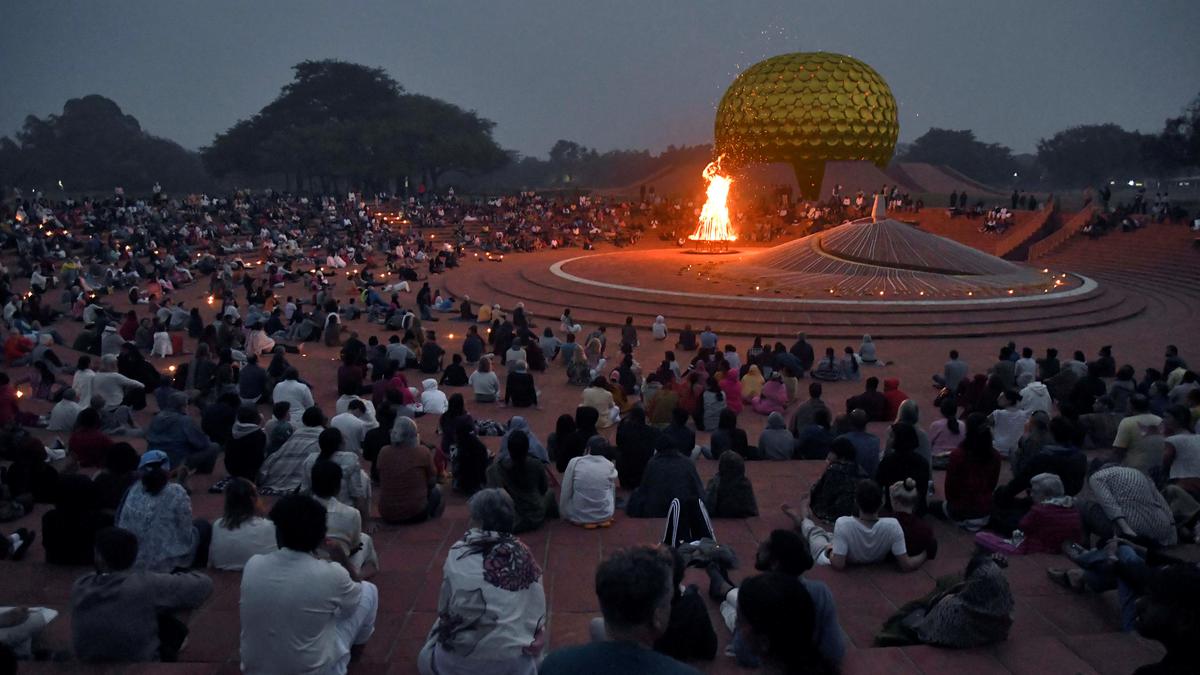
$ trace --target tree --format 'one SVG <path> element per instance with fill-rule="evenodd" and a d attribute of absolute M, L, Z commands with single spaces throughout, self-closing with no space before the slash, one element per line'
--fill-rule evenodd
<path fill-rule="evenodd" d="M 1092 186 L 1114 180 L 1123 181 L 1146 170 L 1149 165 L 1153 138 L 1144 134 L 1128 131 L 1115 124 L 1076 126 L 1060 132 L 1048 139 L 1041 139 L 1037 145 L 1037 158 L 1048 182 L 1059 187 L 1077 187 Z"/>
<path fill-rule="evenodd" d="M 1165 124 L 1154 145 L 1156 163 L 1164 169 L 1170 171 L 1200 168 L 1200 95 L 1197 95 L 1180 116 L 1168 119 Z"/>
<path fill-rule="evenodd" d="M 209 182 L 197 155 L 168 140 L 156 137 L 144 131 L 134 117 L 123 113 L 116 103 L 100 94 L 67 100 L 61 114 L 39 118 L 29 115 L 14 139 L 0 138 L 0 184 L 33 188 L 49 189 L 61 182 L 70 191 L 109 190 L 117 186 L 133 190 L 147 190 L 157 181 L 168 189 L 192 189 L 205 186 Z"/>
<path fill-rule="evenodd" d="M 450 170 L 471 175 L 496 169 L 509 159 L 492 138 L 494 123 L 476 114 L 435 98 L 408 93 L 382 70 L 338 61 L 306 61 L 295 66 L 295 79 L 281 89 L 279 96 L 250 119 L 238 122 L 202 151 L 207 166 L 217 175 L 236 173 L 250 175 L 283 174 L 287 183 L 293 178 L 298 187 L 315 182 L 323 190 L 335 189 L 344 181 L 348 186 L 368 190 L 385 189 L 390 183 L 398 186 L 411 176 L 436 186 L 439 179 Z"/>
<path fill-rule="evenodd" d="M 949 166 L 963 174 L 981 182 L 999 185 L 1007 183 L 1014 170 L 1014 162 L 1011 150 L 1003 145 L 978 141 L 972 130 L 955 130 L 932 128 L 897 155 L 899 162 L 919 162 Z"/>

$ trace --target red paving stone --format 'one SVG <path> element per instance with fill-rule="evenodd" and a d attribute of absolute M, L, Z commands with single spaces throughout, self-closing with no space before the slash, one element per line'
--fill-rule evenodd
<path fill-rule="evenodd" d="M 1160 657 L 1158 645 L 1119 632 L 1115 605 L 1111 597 L 1080 596 L 1060 590 L 1045 580 L 1044 567 L 1065 562 L 1054 555 L 1014 559 L 1007 573 L 1017 604 L 1010 641 L 997 647 L 956 652 L 927 647 L 871 649 L 874 633 L 898 604 L 928 592 L 937 576 L 962 570 L 972 549 L 971 536 L 939 521 L 932 524 L 940 542 L 940 557 L 916 573 L 905 575 L 886 567 L 838 573 L 823 567 L 809 574 L 829 583 L 851 644 L 845 673 L 1124 673 Z M 1052 345 L 1067 353 L 1077 347 L 1092 355 L 1103 344 L 1113 345 L 1118 361 L 1157 366 L 1164 342 L 1180 341 L 1185 360 L 1200 362 L 1194 346 L 1172 337 L 1195 334 L 1200 326 L 1200 266 L 1184 243 L 1190 239 L 1185 228 L 1166 226 L 1129 234 L 1116 233 L 1098 241 L 1072 241 L 1044 264 L 1082 272 L 1113 284 L 1146 306 L 1139 315 L 1103 327 L 1037 335 L 1038 325 L 1030 324 L 1028 337 L 1015 339 L 1040 351 Z M 379 526 L 374 534 L 384 565 L 376 580 L 382 595 L 377 634 L 354 672 L 413 673 L 415 656 L 432 625 L 439 590 L 441 563 L 450 544 L 465 530 L 466 509 L 461 497 L 451 496 L 443 519 L 409 527 Z M 662 535 L 662 522 L 619 518 L 612 528 L 590 532 L 556 522 L 524 537 L 545 569 L 551 645 L 560 646 L 586 640 L 587 621 L 597 610 L 590 579 L 601 556 L 623 546 L 656 542 Z M 238 631 L 238 575 L 218 572 L 214 597 L 192 616 L 192 636 L 180 663 L 121 667 L 85 667 L 73 662 L 24 664 L 22 673 L 237 673 Z M 750 574 L 755 546 L 772 528 L 787 525 L 777 509 L 780 503 L 799 501 L 822 470 L 819 461 L 748 465 L 763 515 L 743 521 L 717 520 L 717 536 L 734 547 L 743 563 L 735 578 Z M 894 363 L 867 373 L 900 378 L 903 387 L 925 407 L 924 425 L 931 420 L 927 382 L 952 346 L 978 371 L 990 365 L 1002 340 L 995 338 L 877 340 L 880 357 Z M 45 634 L 52 648 L 69 648 L 68 592 L 74 579 L 87 570 L 49 567 L 39 544 L 22 563 L 0 562 L 0 603 L 54 606 L 62 613 Z M 543 441 L 558 415 L 578 401 L 578 391 L 567 386 L 560 365 L 552 364 L 549 372 L 536 375 L 547 408 L 521 411 Z M 522 265 L 471 263 L 433 281 L 435 286 L 473 283 L 486 274 L 514 278 Z M 315 382 L 331 382 L 335 366 L 330 349 L 309 344 L 306 358 L 290 357 Z M 195 479 L 194 512 L 210 518 L 220 513 L 220 498 L 203 491 L 215 477 Z M 851 382 L 826 385 L 826 397 L 837 410 L 860 386 Z M 662 357 L 663 345 L 646 341 L 635 356 L 650 367 Z M 474 415 L 504 421 L 514 412 L 491 405 L 470 404 Z M 764 419 L 747 411 L 739 420 L 753 441 L 763 427 Z M 713 663 L 699 666 L 707 673 L 743 672 L 720 654 Z M 9 527 L 39 527 L 44 506 Z M 443 333 L 462 333 L 462 323 L 443 321 L 429 326 Z M 426 440 L 435 439 L 435 421 L 425 417 L 417 422 Z M 713 604 L 711 612 L 722 647 L 730 640 Z M 314 392 L 322 406 L 333 408 L 332 386 Z M 351 326 L 364 336 L 388 334 L 360 321 Z M 871 332 L 869 317 L 855 317 L 854 331 Z M 847 340 L 816 340 L 817 348 L 857 343 Z M 44 413 L 49 405 L 25 398 L 25 408 Z M 70 342 L 79 326 L 69 322 L 59 327 Z M 201 297 L 199 284 L 180 293 L 185 300 Z M 703 478 L 712 476 L 714 463 L 700 463 Z M 154 412 L 150 408 L 136 415 L 144 425 Z M 688 581 L 703 583 L 703 574 L 692 570 Z M 792 317 L 787 331 L 805 328 Z M 28 369 L 8 369 L 19 380 Z M 512 263 L 542 258 L 511 256 Z M 1139 258 L 1130 259 L 1129 247 L 1137 247 Z M 743 351 L 748 340 L 731 339 Z M 59 348 L 68 361 L 77 355 Z M 114 299 L 117 308 L 125 309 L 122 298 Z M 183 359 L 161 360 L 162 367 Z M 495 450 L 498 439 L 484 439 Z M 939 491 L 943 474 L 935 475 Z"/>

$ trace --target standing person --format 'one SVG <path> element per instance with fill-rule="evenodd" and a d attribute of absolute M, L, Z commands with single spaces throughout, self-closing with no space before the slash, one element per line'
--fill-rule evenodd
<path fill-rule="evenodd" d="M 80 578 L 74 583 L 71 593 L 71 616 L 72 648 L 77 659 L 86 662 L 108 662 L 175 661 L 187 637 L 187 626 L 171 613 L 198 608 L 211 595 L 213 587 L 211 579 L 198 572 L 170 574 L 133 569 L 139 555 L 139 540 L 133 532 L 113 527 L 100 530 L 96 536 L 95 559 L 96 571 Z"/>
<path fill-rule="evenodd" d="M 353 656 L 373 635 L 379 597 L 377 588 L 369 582 L 359 581 L 341 546 L 326 543 L 326 508 L 309 496 L 288 495 L 277 502 L 269 514 L 275 526 L 279 550 L 251 557 L 243 570 L 240 601 L 241 649 L 241 669 L 249 675 L 304 672 L 345 674 Z M 323 560 L 315 554 L 323 547 L 331 560 Z"/>
<path fill-rule="evenodd" d="M 663 551 L 647 547 L 617 551 L 597 568 L 595 576 L 595 590 L 604 619 L 604 631 L 609 640 L 558 650 L 548 656 L 538 671 L 540 675 L 606 675 L 614 672 L 632 675 L 697 675 L 698 671 L 654 650 L 654 642 L 667 631 L 671 614 L 672 586 L 672 570 L 670 561 Z"/>

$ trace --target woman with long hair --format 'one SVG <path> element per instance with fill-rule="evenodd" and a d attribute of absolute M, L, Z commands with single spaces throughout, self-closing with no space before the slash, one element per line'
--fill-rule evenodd
<path fill-rule="evenodd" d="M 727 408 L 725 394 L 715 376 L 709 376 L 705 383 L 705 388 L 701 398 L 701 413 L 697 418 L 701 424 L 700 429 L 712 431 L 718 427 L 721 413 Z"/>
<path fill-rule="evenodd" d="M 998 481 L 1002 461 L 998 452 L 994 449 L 991 429 L 987 417 L 977 412 L 967 416 L 965 436 L 960 446 L 950 452 L 945 483 L 945 501 L 931 503 L 929 509 L 935 516 L 949 518 L 970 531 L 976 531 L 986 524 L 992 509 L 992 495 Z"/>
<path fill-rule="evenodd" d="M 262 507 L 256 487 L 252 482 L 243 478 L 235 478 L 225 487 L 223 515 L 214 522 L 209 555 L 209 565 L 215 569 L 240 571 L 251 556 L 261 553 L 268 553 L 277 549 L 274 524 L 268 519 L 263 517 Z"/>
<path fill-rule="evenodd" d="M 554 499 L 554 493 L 549 489 L 546 471 L 541 462 L 530 456 L 530 440 L 525 431 L 517 430 L 506 437 L 507 456 L 500 458 L 489 466 L 486 472 L 488 487 L 504 489 L 514 501 L 516 515 L 513 533 L 530 531 L 539 528 L 547 517 L 557 517 L 557 505 Z"/>
<path fill-rule="evenodd" d="M 928 432 L 931 453 L 933 457 L 948 455 L 953 449 L 959 447 L 965 436 L 964 426 L 958 418 L 958 406 L 953 397 L 949 397 L 940 404 L 940 410 L 941 417 L 931 423 Z"/>

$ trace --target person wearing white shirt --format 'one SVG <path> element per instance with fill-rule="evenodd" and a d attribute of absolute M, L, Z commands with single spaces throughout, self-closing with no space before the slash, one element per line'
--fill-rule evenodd
<path fill-rule="evenodd" d="M 110 410 L 120 406 L 128 389 L 141 389 L 145 386 L 140 382 L 127 377 L 117 372 L 117 356 L 109 354 L 101 358 L 101 372 L 96 373 L 92 379 L 91 386 L 92 396 L 100 396 L 103 400 L 106 407 Z"/>
<path fill-rule="evenodd" d="M 859 511 L 859 516 L 845 516 L 837 518 L 832 534 L 816 525 L 808 516 L 808 506 L 803 502 L 799 508 L 783 505 L 782 510 L 793 522 L 807 541 L 814 561 L 819 565 L 830 565 L 836 570 L 843 570 L 849 565 L 869 564 L 883 561 L 891 553 L 902 572 L 910 572 L 920 568 L 927 558 L 926 551 L 914 556 L 908 555 L 903 531 L 897 519 L 888 517 L 881 518 L 877 515 L 883 504 L 883 489 L 873 480 L 865 479 L 857 483 L 855 498 Z"/>
<path fill-rule="evenodd" d="M 240 598 L 240 666 L 247 675 L 286 673 L 347 673 L 352 647 L 365 644 L 373 633 L 378 607 L 378 589 L 370 582 L 360 582 L 342 547 L 337 544 L 324 545 L 332 560 L 322 560 L 316 554 L 326 540 L 326 508 L 312 498 L 300 495 L 289 495 L 278 501 L 269 514 L 275 526 L 279 551 L 250 557 L 243 571 Z"/>
<path fill-rule="evenodd" d="M 243 478 L 234 478 L 225 488 L 224 516 L 214 522 L 209 554 L 209 567 L 230 571 L 241 571 L 249 559 L 255 555 L 269 553 L 277 550 L 275 526 L 271 521 L 258 515 L 259 503 L 258 494 L 254 484 Z"/>
<path fill-rule="evenodd" d="M 314 405 L 314 399 L 310 387 L 299 381 L 299 372 L 294 368 L 289 368 L 284 375 L 284 379 L 275 385 L 272 392 L 272 400 L 276 403 L 287 401 L 290 405 L 289 412 L 290 421 L 295 427 L 300 424 L 305 410 Z"/>
<path fill-rule="evenodd" d="M 379 425 L 372 419 L 368 419 L 365 403 L 360 399 L 356 399 L 349 402 L 347 411 L 336 415 L 330 420 L 330 426 L 340 431 L 343 439 L 343 450 L 360 455 L 362 454 L 362 443 L 368 431 Z"/>
<path fill-rule="evenodd" d="M 73 379 L 72 386 L 80 401 L 90 402 L 92 395 L 92 382 L 96 373 L 91 367 L 91 356 L 84 355 L 79 357 Z"/>
<path fill-rule="evenodd" d="M 1023 375 L 1028 375 L 1031 381 L 1036 379 L 1037 375 L 1037 362 L 1034 357 L 1032 348 L 1027 347 L 1022 349 L 1022 357 L 1018 359 L 1014 365 L 1015 372 L 1014 377 L 1018 383 Z"/>
<path fill-rule="evenodd" d="M 570 459 L 563 476 L 559 502 L 560 513 L 565 520 L 582 526 L 597 525 L 611 522 L 615 506 L 615 487 L 618 474 L 615 465 L 596 450 L 602 450 L 608 443 L 603 437 L 595 436 L 588 443 L 584 455 Z"/>
<path fill-rule="evenodd" d="M 998 398 L 999 408 L 990 414 L 989 419 L 993 428 L 993 446 L 1002 456 L 1007 457 L 1016 449 L 1023 434 L 1031 412 L 1018 407 L 1021 400 L 1020 394 L 1010 390 L 1000 394 Z"/>
<path fill-rule="evenodd" d="M 73 430 L 78 414 L 86 407 L 77 401 L 77 394 L 73 388 L 69 388 L 63 391 L 61 400 L 51 409 L 47 426 L 48 431 L 64 431 L 68 432 Z"/>

